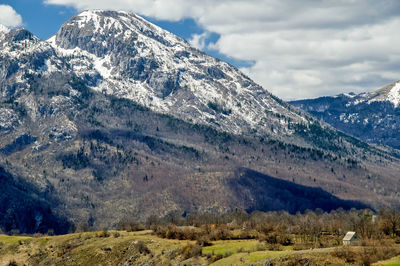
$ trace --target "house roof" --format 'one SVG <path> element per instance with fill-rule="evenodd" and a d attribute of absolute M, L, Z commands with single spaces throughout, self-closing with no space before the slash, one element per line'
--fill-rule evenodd
<path fill-rule="evenodd" d="M 357 236 L 356 233 L 357 232 L 349 231 L 349 233 L 348 231 L 343 239 L 343 241 L 349 241 L 353 239 L 353 237 Z"/>

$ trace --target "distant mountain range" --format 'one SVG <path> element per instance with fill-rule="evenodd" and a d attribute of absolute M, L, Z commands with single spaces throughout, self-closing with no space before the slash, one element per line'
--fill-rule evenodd
<path fill-rule="evenodd" d="M 151 215 L 163 216 L 173 212 L 184 214 L 190 212 L 222 212 L 238 208 L 248 210 L 286 210 L 292 212 L 318 208 L 329 210 L 337 208 L 400 206 L 399 155 L 397 151 L 368 144 L 339 131 L 272 95 L 232 66 L 209 56 L 191 47 L 187 42 L 131 13 L 96 10 L 82 12 L 65 23 L 56 35 L 45 41 L 40 40 L 27 30 L 0 28 L 0 165 L 5 194 L 0 204 L 0 217 L 14 217 L 0 219 L 0 228 L 4 231 L 16 229 L 26 232 L 44 231 L 52 227 L 58 233 L 67 231 L 69 225 L 100 228 L 113 225 L 125 218 L 144 219 Z M 24 210 L 30 208 L 32 214 L 24 216 Z"/>
<path fill-rule="evenodd" d="M 372 143 L 390 146 L 394 148 L 400 149 L 400 80 L 373 92 L 357 94 L 342 94 L 330 97 L 322 97 L 314 99 L 292 101 L 291 104 L 300 108 L 308 112 L 319 119 L 346 133 L 359 138 L 369 143 Z"/>

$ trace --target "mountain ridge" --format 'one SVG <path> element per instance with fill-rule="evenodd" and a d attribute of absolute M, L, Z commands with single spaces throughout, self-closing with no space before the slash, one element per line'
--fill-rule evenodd
<path fill-rule="evenodd" d="M 47 193 L 61 204 L 55 205 L 49 204 L 57 217 L 68 217 L 71 224 L 100 228 L 109 226 L 126 217 L 146 218 L 151 215 L 166 215 L 171 212 L 222 212 L 237 208 L 246 210 L 295 208 L 302 205 L 294 202 L 273 201 L 270 197 L 261 195 L 276 185 L 285 194 L 285 186 L 320 188 L 324 193 L 312 191 L 328 202 L 325 206 L 368 206 L 375 209 L 384 206 L 400 206 L 400 199 L 397 174 L 400 169 L 398 154 L 381 147 L 375 147 L 342 133 L 274 96 L 233 67 L 190 47 L 177 36 L 175 45 L 169 38 L 170 34 L 163 31 L 159 34 L 140 19 L 140 30 L 124 35 L 122 24 L 138 20 L 134 15 L 112 11 L 85 11 L 65 23 L 54 37 L 41 41 L 24 29 L 10 30 L 0 42 L 0 61 L 4 63 L 0 67 L 0 164 L 13 177 L 20 177 L 43 193 Z M 309 208 L 316 207 L 311 200 L 303 198 Z M 112 25 L 102 30 L 95 25 Z M 273 182 L 274 177 L 288 182 Z"/>
<path fill-rule="evenodd" d="M 135 46 L 124 49 L 116 48 L 118 55 L 113 54 L 114 48 L 107 48 L 107 55 L 100 49 L 98 51 L 86 46 L 80 47 L 78 43 L 71 43 L 65 40 L 64 31 L 73 34 L 77 26 L 80 32 L 86 30 L 81 26 L 80 21 L 85 20 L 87 25 L 91 25 L 87 30 L 95 33 L 91 40 L 98 38 L 100 44 L 109 43 L 103 39 L 103 33 L 97 34 L 99 25 L 106 24 L 108 17 L 104 18 L 104 14 L 116 16 L 126 22 L 128 13 L 122 13 L 106 11 L 85 11 L 63 25 L 54 40 L 57 47 L 62 49 L 74 47 L 104 57 L 105 62 L 95 59 L 94 66 L 98 73 L 91 73 L 90 69 L 78 69 L 82 71 L 87 71 L 86 75 L 96 79 L 96 74 L 105 74 L 103 78 L 93 84 L 92 88 L 99 91 L 119 95 L 135 101 L 149 107 L 154 111 L 172 113 L 181 118 L 231 131 L 238 133 L 244 133 L 252 129 L 265 130 L 260 112 L 254 112 L 253 109 L 265 108 L 275 113 L 285 113 L 293 119 L 301 119 L 296 113 L 288 111 L 272 98 L 270 94 L 230 65 L 207 55 L 189 46 L 187 42 L 169 33 L 159 33 L 160 28 L 156 27 L 156 33 L 148 35 L 152 28 L 147 29 L 149 22 L 142 27 L 133 28 L 131 21 L 123 35 L 122 43 L 127 42 Z M 124 27 L 114 22 L 110 25 L 117 27 L 119 31 L 112 31 L 114 47 Z M 281 132 L 286 129 L 277 121 L 275 126 L 280 128 Z M 121 60 L 121 55 L 130 56 L 129 61 Z M 132 15 L 134 20 L 142 23 L 142 18 Z M 251 97 L 253 102 L 240 101 Z M 81 39 L 80 33 L 72 39 Z M 130 73 L 130 67 L 134 68 L 134 74 Z M 135 58 L 135 54 L 140 54 L 139 58 Z M 164 42 L 165 35 L 169 42 Z M 110 69 L 104 68 L 109 63 Z M 113 78 L 113 71 L 118 75 Z M 207 83 L 202 81 L 208 77 Z M 233 115 L 235 119 L 228 119 Z"/>
<path fill-rule="evenodd" d="M 384 145 L 399 149 L 400 140 L 398 136 L 400 125 L 400 110 L 399 105 L 400 101 L 400 81 L 396 81 L 375 91 L 367 93 L 353 94 L 341 94 L 336 96 L 315 98 L 317 99 L 292 101 L 290 103 L 308 112 L 314 116 L 322 120 L 344 132 L 357 137 L 369 143 Z"/>

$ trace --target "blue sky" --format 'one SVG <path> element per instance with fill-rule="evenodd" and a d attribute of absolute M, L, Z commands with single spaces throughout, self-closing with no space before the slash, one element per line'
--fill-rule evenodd
<path fill-rule="evenodd" d="M 23 26 L 43 40 L 56 33 L 60 26 L 75 14 L 87 9 L 101 9 L 122 10 L 140 14 L 152 22 L 174 33 L 190 42 L 193 46 L 234 65 L 270 92 L 286 100 L 315 97 L 350 92 L 358 93 L 375 90 L 400 79 L 399 67 L 400 57 L 400 0 L 363 0 L 341 1 L 289 0 L 115 0 L 114 0 L 0 0 L 0 23 L 10 26 Z"/>
<path fill-rule="evenodd" d="M 43 4 L 43 1 L 39 0 L 1 0 L 0 3 L 4 4 L 9 5 L 14 8 L 16 12 L 22 16 L 23 22 L 23 27 L 27 29 L 33 33 L 38 37 L 42 39 L 46 39 L 51 36 L 55 34 L 63 23 L 77 13 L 77 12 L 74 8 L 62 6 L 50 5 Z"/>

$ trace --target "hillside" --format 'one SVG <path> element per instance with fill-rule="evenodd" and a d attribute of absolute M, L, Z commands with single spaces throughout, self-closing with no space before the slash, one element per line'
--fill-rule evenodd
<path fill-rule="evenodd" d="M 96 232 L 91 232 L 58 236 L 29 237 L 0 235 L 0 266 L 7 266 L 10 262 L 14 262 L 18 265 L 46 265 L 50 264 L 65 265 L 135 265 L 149 263 L 156 265 L 170 264 L 179 265 L 230 265 L 234 264 L 241 265 L 263 265 L 267 262 L 280 263 L 284 265 L 291 265 L 290 262 L 295 263 L 311 261 L 318 263 L 328 262 L 336 264 L 343 264 L 345 259 L 334 257 L 335 247 L 300 250 L 293 250 L 293 246 L 288 246 L 281 250 L 268 250 L 266 244 L 255 239 L 213 241 L 211 246 L 201 248 L 196 245 L 196 241 L 166 239 L 154 236 L 151 230 L 136 232 L 110 231 L 108 237 L 98 237 Z M 361 247 L 353 247 L 354 253 L 362 252 Z M 346 265 L 359 265 L 358 260 Z M 392 263 L 399 263 L 398 258 L 394 258 Z M 190 251 L 185 253 L 185 249 Z M 194 246 L 197 250 L 193 251 Z"/>
<path fill-rule="evenodd" d="M 353 210 L 348 211 L 340 210 L 330 212 L 310 211 L 291 215 L 285 211 L 273 212 L 255 212 L 250 215 L 237 210 L 223 215 L 209 214 L 190 214 L 185 217 L 179 215 L 162 218 L 153 217 L 143 225 L 132 220 L 119 224 L 117 230 L 103 230 L 95 232 L 82 232 L 57 236 L 36 234 L 32 236 L 0 235 L 0 265 L 121 265 L 163 265 L 167 264 L 182 265 L 263 265 L 267 264 L 280 265 L 373 265 L 374 261 L 379 265 L 398 265 L 400 250 L 400 236 L 395 233 L 399 228 L 398 224 L 393 225 L 394 218 L 399 218 L 399 212 L 394 210 L 383 210 L 375 215 L 369 210 Z M 343 245 L 342 240 L 348 230 L 355 230 L 359 238 L 350 245 Z"/>
<path fill-rule="evenodd" d="M 142 220 L 151 215 L 163 216 L 173 212 L 183 214 L 193 212 L 222 212 L 236 208 L 247 210 L 275 210 L 284 209 L 293 212 L 319 208 L 326 210 L 338 208 L 400 206 L 399 154 L 394 151 L 372 146 L 340 132 L 272 95 L 231 66 L 190 47 L 188 43 L 133 14 L 104 11 L 85 11 L 66 22 L 55 36 L 45 41 L 40 40 L 24 29 L 3 29 L 0 33 L 0 91 L 0 163 L 8 179 L 7 190 L 23 190 L 24 197 L 40 198 L 38 205 L 31 217 L 53 217 L 48 219 L 25 219 L 23 224 L 0 222 L 3 232 L 17 229 L 23 232 L 44 232 L 51 228 L 61 233 L 77 227 L 94 228 L 111 227 L 124 217 L 135 217 Z M 26 205 L 16 196 L 0 208 L 1 218 L 6 214 L 17 218 Z M 60 228 L 54 228 L 53 218 L 59 221 Z"/>
<path fill-rule="evenodd" d="M 342 94 L 332 97 L 322 97 L 314 99 L 294 101 L 289 103 L 300 108 L 308 112 L 321 120 L 346 133 L 357 137 L 366 142 L 390 146 L 397 149 L 400 149 L 400 138 L 399 134 L 400 128 L 400 82 L 397 81 L 382 88 L 376 91 L 368 93 L 354 94 Z"/>

